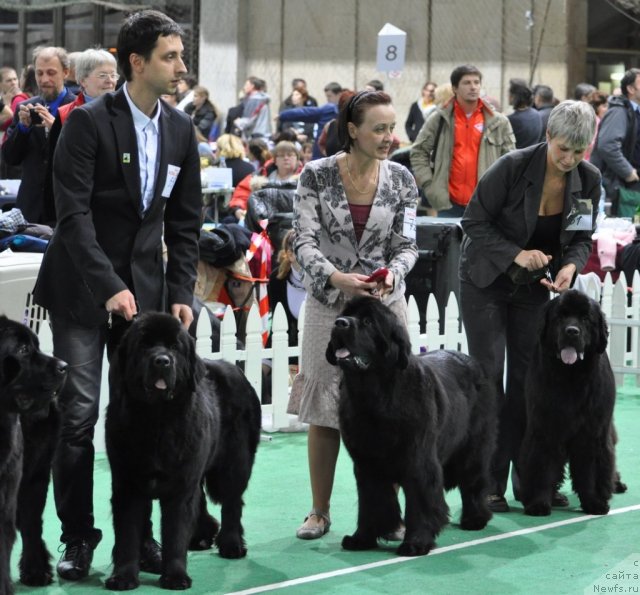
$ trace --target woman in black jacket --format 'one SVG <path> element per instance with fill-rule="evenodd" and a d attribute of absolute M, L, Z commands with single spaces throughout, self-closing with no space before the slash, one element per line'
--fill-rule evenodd
<path fill-rule="evenodd" d="M 494 486 L 489 497 L 489 507 L 495 512 L 507 512 L 509 508 L 504 496 L 511 462 L 517 462 L 525 424 L 524 387 L 526 371 L 536 335 L 538 313 L 542 305 L 549 300 L 549 291 L 560 292 L 569 289 L 576 274 L 582 270 L 591 251 L 591 237 L 595 224 L 600 193 L 600 172 L 584 159 L 585 152 L 593 138 L 596 124 L 595 114 L 588 102 L 564 101 L 554 108 L 549 117 L 545 143 L 509 152 L 493 164 L 480 179 L 461 221 L 464 232 L 459 269 L 461 310 L 470 352 L 483 366 L 500 395 L 498 442 L 492 466 Z M 554 506 L 568 506 L 567 498 L 558 492 L 554 496 Z M 512 478 L 515 499 L 519 496 L 518 474 L 515 468 Z M 506 352 L 506 389 L 502 386 Z"/>
<path fill-rule="evenodd" d="M 185 113 L 192 117 L 194 125 L 203 135 L 208 140 L 212 128 L 218 117 L 217 111 L 210 100 L 208 91 L 205 87 L 197 85 L 193 90 L 194 92 L 193 101 L 185 107 Z"/>
<path fill-rule="evenodd" d="M 430 81 L 425 83 L 421 91 L 421 98 L 411 105 L 409 113 L 405 123 L 405 130 L 410 141 L 414 142 L 425 121 L 426 116 L 435 106 L 435 93 L 437 85 Z"/>

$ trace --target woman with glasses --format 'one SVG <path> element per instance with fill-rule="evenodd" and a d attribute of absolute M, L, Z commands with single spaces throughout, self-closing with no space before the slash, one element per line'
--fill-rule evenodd
<path fill-rule="evenodd" d="M 82 90 L 73 102 L 60 106 L 53 125 L 49 134 L 49 147 L 50 157 L 48 161 L 47 174 L 45 179 L 44 202 L 44 220 L 53 226 L 56 221 L 56 217 L 52 186 L 52 172 L 53 156 L 62 127 L 70 112 L 77 107 L 87 103 L 105 93 L 114 91 L 119 78 L 115 57 L 106 50 L 90 48 L 80 53 L 76 60 L 76 78 Z"/>

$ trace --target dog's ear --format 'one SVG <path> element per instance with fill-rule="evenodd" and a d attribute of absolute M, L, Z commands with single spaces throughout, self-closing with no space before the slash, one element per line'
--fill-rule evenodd
<path fill-rule="evenodd" d="M 198 385 L 204 376 L 205 372 L 205 368 L 204 364 L 196 352 L 196 342 L 194 338 L 188 335 L 186 331 L 181 332 L 181 341 L 184 341 L 184 347 L 187 354 L 188 352 L 188 359 L 189 365 L 187 385 L 189 390 L 191 393 L 195 392 Z"/>
<path fill-rule="evenodd" d="M 592 305 L 593 310 L 592 314 L 595 318 L 597 322 L 596 335 L 597 333 L 596 352 L 600 354 L 604 353 L 607 347 L 609 333 L 606 319 L 600 308 L 599 304 L 594 302 Z"/>
<path fill-rule="evenodd" d="M 335 348 L 332 343 L 333 342 L 329 341 L 326 351 L 325 355 L 328 362 L 329 363 L 334 366 L 337 365 L 337 360 L 335 356 Z"/>
<path fill-rule="evenodd" d="M 405 329 L 398 324 L 396 324 L 391 333 L 391 340 L 397 350 L 397 355 L 396 360 L 398 369 L 403 370 L 407 368 L 411 354 L 411 346 L 408 334 Z"/>
<path fill-rule="evenodd" d="M 128 361 L 129 343 L 135 340 L 130 327 L 120 337 L 110 358 L 109 367 L 109 384 L 113 387 L 119 387 L 118 393 L 125 394 L 126 390 L 126 382 L 127 376 L 125 369 Z"/>
<path fill-rule="evenodd" d="M 537 336 L 543 345 L 547 346 L 555 344 L 556 339 L 553 335 L 554 329 L 553 320 L 555 315 L 554 312 L 557 307 L 557 302 L 558 298 L 554 298 L 545 303 L 542 309 L 539 311 L 537 325 Z"/>

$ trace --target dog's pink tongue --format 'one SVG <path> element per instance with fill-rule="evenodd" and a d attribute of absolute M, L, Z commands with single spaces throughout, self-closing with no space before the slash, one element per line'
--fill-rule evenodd
<path fill-rule="evenodd" d="M 347 358 L 350 354 L 349 350 L 345 348 L 341 348 L 337 350 L 336 349 L 335 357 L 339 359 Z"/>
<path fill-rule="evenodd" d="M 157 388 L 161 390 L 165 390 L 167 387 L 167 385 L 164 379 L 160 379 L 156 381 L 155 386 Z"/>
<path fill-rule="evenodd" d="M 571 347 L 566 347 L 561 350 L 561 358 L 564 364 L 573 365 L 577 360 L 578 356 L 575 348 Z"/>

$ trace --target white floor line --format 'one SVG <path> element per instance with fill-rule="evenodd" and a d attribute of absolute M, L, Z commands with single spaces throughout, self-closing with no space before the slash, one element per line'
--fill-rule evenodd
<path fill-rule="evenodd" d="M 610 510 L 609 514 L 604 516 L 586 515 L 533 527 L 518 530 L 434 549 L 429 553 L 429 557 L 457 550 L 477 546 L 514 537 L 526 535 L 594 519 L 604 519 L 610 516 L 640 510 L 640 504 Z M 308 576 L 251 588 L 230 593 L 226 595 L 250 595 L 322 580 L 372 569 L 410 561 L 418 559 L 414 557 L 404 557 L 398 556 L 390 559 Z"/>

